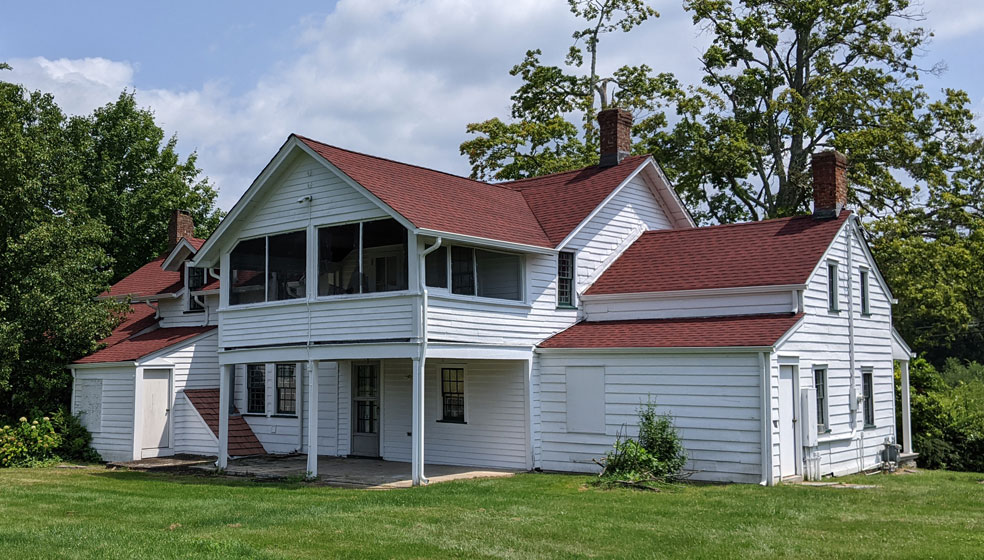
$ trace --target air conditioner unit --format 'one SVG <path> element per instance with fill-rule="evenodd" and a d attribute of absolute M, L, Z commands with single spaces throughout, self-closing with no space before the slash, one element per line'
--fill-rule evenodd
<path fill-rule="evenodd" d="M 817 406 L 816 389 L 812 387 L 801 388 L 801 413 L 802 439 L 804 447 L 815 447 L 818 443 Z"/>

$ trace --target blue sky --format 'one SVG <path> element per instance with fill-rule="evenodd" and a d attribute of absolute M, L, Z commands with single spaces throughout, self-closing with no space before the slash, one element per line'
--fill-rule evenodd
<path fill-rule="evenodd" d="M 509 96 L 519 83 L 507 73 L 528 48 L 543 48 L 545 61 L 559 64 L 577 25 L 563 0 L 513 0 L 503 3 L 474 0 L 365 0 L 265 2 L 173 2 L 156 4 L 131 2 L 16 2 L 5 6 L 0 24 L 0 58 L 15 67 L 1 78 L 54 93 L 59 104 L 69 113 L 85 113 L 116 98 L 123 87 L 135 90 L 139 102 L 155 111 L 159 123 L 170 133 L 177 133 L 182 154 L 198 151 L 200 165 L 220 191 L 220 206 L 228 210 L 291 132 L 298 132 L 333 144 L 467 175 L 467 161 L 457 153 L 467 123 L 495 116 L 508 117 Z M 943 60 L 950 69 L 941 77 L 923 76 L 931 94 L 947 86 L 968 90 L 977 113 L 984 113 L 984 0 L 925 0 L 926 26 L 937 33 L 924 59 L 926 67 Z M 672 71 L 687 82 L 698 77 L 696 61 L 707 38 L 699 34 L 677 0 L 651 0 L 662 16 L 627 35 L 608 35 L 601 46 L 602 70 L 643 61 L 659 71 Z"/>

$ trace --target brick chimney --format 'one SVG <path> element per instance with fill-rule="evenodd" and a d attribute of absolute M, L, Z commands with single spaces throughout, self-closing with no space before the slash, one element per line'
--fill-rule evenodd
<path fill-rule="evenodd" d="M 631 113 L 625 110 L 617 108 L 609 108 L 599 112 L 598 116 L 600 141 L 600 159 L 599 166 L 606 167 L 617 165 L 631 153 L 631 130 L 633 118 Z"/>
<path fill-rule="evenodd" d="M 846 157 L 841 153 L 835 150 L 830 150 L 812 155 L 813 189 L 814 207 L 813 216 L 817 219 L 821 219 L 837 217 L 842 209 L 847 205 L 847 195 L 848 195 L 846 174 L 847 164 Z"/>
<path fill-rule="evenodd" d="M 187 210 L 175 210 L 171 217 L 168 228 L 168 249 L 174 248 L 182 238 L 192 238 L 194 234 L 194 225 L 193 218 Z"/>

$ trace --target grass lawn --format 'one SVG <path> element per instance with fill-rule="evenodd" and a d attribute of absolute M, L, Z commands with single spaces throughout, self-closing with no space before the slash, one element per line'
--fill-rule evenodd
<path fill-rule="evenodd" d="M 654 493 L 586 487 L 587 477 L 528 473 L 505 479 L 448 482 L 424 488 L 377 491 L 325 488 L 296 483 L 260 483 L 244 480 L 113 471 L 102 468 L 76 469 L 0 470 L 0 558 L 356 558 L 381 557 L 452 558 L 568 558 L 572 557 L 681 558 L 795 557 L 800 558 L 984 558 L 984 474 L 925 472 L 894 476 L 851 477 L 844 480 L 880 486 L 873 489 L 686 485 Z"/>

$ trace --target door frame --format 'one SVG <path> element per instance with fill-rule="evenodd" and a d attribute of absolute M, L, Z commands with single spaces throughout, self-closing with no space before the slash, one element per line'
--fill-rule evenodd
<path fill-rule="evenodd" d="M 146 458 L 171 456 L 175 454 L 174 447 L 174 429 L 175 379 L 174 365 L 146 365 L 136 368 L 135 398 L 134 449 L 135 460 Z M 145 374 L 147 370 L 168 371 L 167 416 L 167 421 L 168 446 L 164 448 L 157 448 L 157 452 L 148 454 L 143 445 L 143 432 L 144 388 Z"/>
<path fill-rule="evenodd" d="M 350 387 L 348 400 L 350 413 L 349 448 L 349 456 L 365 457 L 354 453 L 354 440 L 356 435 L 357 413 L 357 407 L 355 406 L 357 386 L 357 366 L 375 366 L 377 378 L 377 399 L 378 417 L 377 440 L 377 455 L 369 458 L 383 458 L 384 409 L 384 373 L 382 360 L 374 359 L 364 359 L 362 360 L 351 360 L 350 365 Z"/>
<path fill-rule="evenodd" d="M 794 474 L 789 476 L 803 476 L 804 472 L 804 463 L 802 439 L 801 404 L 801 387 L 799 357 L 779 356 L 778 359 L 780 385 L 781 383 L 781 368 L 787 366 L 792 368 L 792 409 L 794 460 Z"/>

